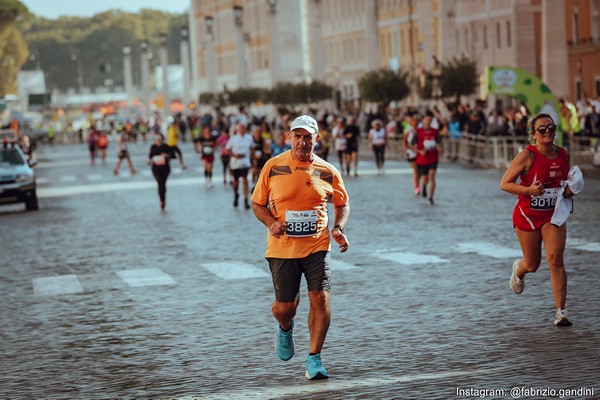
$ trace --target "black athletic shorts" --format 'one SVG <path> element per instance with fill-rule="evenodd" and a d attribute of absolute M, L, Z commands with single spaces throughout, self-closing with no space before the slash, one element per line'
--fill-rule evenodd
<path fill-rule="evenodd" d="M 240 169 L 232 169 L 231 171 L 235 180 L 237 180 L 241 177 L 247 177 L 249 170 L 249 168 L 242 168 Z"/>
<path fill-rule="evenodd" d="M 438 165 L 438 161 L 433 163 L 425 165 L 417 165 L 417 169 L 419 176 L 424 176 L 428 175 L 430 170 L 437 170 Z"/>
<path fill-rule="evenodd" d="M 331 269 L 330 266 L 330 251 L 320 251 L 303 258 L 297 259 L 266 258 L 269 263 L 274 287 L 276 300 L 279 302 L 294 302 L 298 296 L 300 288 L 302 274 L 304 274 L 309 291 L 325 291 L 329 292 L 330 288 Z"/>

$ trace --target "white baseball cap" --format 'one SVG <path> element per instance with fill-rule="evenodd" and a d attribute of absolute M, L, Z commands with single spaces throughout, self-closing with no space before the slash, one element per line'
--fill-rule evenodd
<path fill-rule="evenodd" d="M 303 115 L 298 117 L 293 121 L 291 125 L 290 132 L 300 128 L 307 130 L 309 133 L 314 134 L 318 133 L 318 125 L 315 119 L 308 115 Z"/>

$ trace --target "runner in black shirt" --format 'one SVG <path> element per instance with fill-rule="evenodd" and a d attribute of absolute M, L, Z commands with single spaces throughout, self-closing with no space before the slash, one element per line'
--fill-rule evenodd
<path fill-rule="evenodd" d="M 170 172 L 169 160 L 173 157 L 173 148 L 164 143 L 164 139 L 163 135 L 158 133 L 154 135 L 154 144 L 151 146 L 147 162 L 152 168 L 152 172 L 158 184 L 158 192 L 160 200 L 160 206 L 163 211 L 166 204 L 166 182 Z"/>
<path fill-rule="evenodd" d="M 346 173 L 349 177 L 350 173 L 351 163 L 353 164 L 354 168 L 354 176 L 358 176 L 357 168 L 358 164 L 358 143 L 360 136 L 360 130 L 358 126 L 354 123 L 354 118 L 349 117 L 344 131 L 344 135 L 346 139 L 345 160 L 344 165 L 345 163 Z"/>
<path fill-rule="evenodd" d="M 212 173 L 214 161 L 215 157 L 214 156 L 216 144 L 216 139 L 212 135 L 208 127 L 207 127 L 202 130 L 202 135 L 197 141 L 197 148 L 204 167 L 205 184 L 209 188 L 213 188 L 212 179 Z"/>

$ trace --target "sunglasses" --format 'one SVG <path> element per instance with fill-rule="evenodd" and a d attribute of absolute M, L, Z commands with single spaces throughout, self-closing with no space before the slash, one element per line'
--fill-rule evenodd
<path fill-rule="evenodd" d="M 542 125 L 534 129 L 534 131 L 536 131 L 540 133 L 541 135 L 550 134 L 554 134 L 556 131 L 557 126 L 554 124 L 549 124 L 545 126 L 543 125 Z"/>

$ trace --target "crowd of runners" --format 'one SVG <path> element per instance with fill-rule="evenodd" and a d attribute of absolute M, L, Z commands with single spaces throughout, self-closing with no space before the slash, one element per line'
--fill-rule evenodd
<path fill-rule="evenodd" d="M 528 134 L 527 128 L 530 117 L 523 107 L 485 110 L 481 105 L 460 104 L 451 109 L 429 108 L 406 108 L 387 113 L 380 111 L 352 113 L 348 112 L 335 113 L 319 110 L 311 113 L 317 122 L 320 138 L 315 147 L 315 155 L 335 165 L 345 177 L 359 177 L 358 161 L 360 153 L 371 152 L 377 175 L 385 175 L 386 152 L 400 148 L 404 159 L 413 171 L 411 187 L 406 189 L 427 200 L 431 205 L 435 204 L 437 166 L 442 152 L 441 137 L 460 138 L 463 134 L 506 135 L 525 138 Z M 122 162 L 126 163 L 131 174 L 138 172 L 129 155 L 128 143 L 154 141 L 153 135 L 162 135 L 162 141 L 173 149 L 167 162 L 174 160 L 185 170 L 187 166 L 183 158 L 182 146 L 193 146 L 202 165 L 206 188 L 214 187 L 213 173 L 219 172 L 224 184 L 230 184 L 233 189 L 233 205 L 250 209 L 249 196 L 266 161 L 290 149 L 289 131 L 291 122 L 297 115 L 286 113 L 268 116 L 251 114 L 241 106 L 234 114 L 213 113 L 170 116 L 163 120 L 157 115 L 146 121 L 139 119 L 123 123 L 95 121 L 87 136 L 90 163 L 95 164 L 99 158 L 106 164 L 109 139 L 116 142 L 116 157 L 113 173 L 118 176 Z M 567 149 L 569 137 L 581 131 L 575 122 L 578 108 L 563 100 L 558 114 L 553 117 L 563 127 Z M 584 120 L 592 120 L 598 109 L 591 102 Z M 396 142 L 392 148 L 389 142 Z"/>
<path fill-rule="evenodd" d="M 329 377 L 320 357 L 330 321 L 329 297 L 331 241 L 336 242 L 343 253 L 351 247 L 344 233 L 349 218 L 350 202 L 342 177 L 359 177 L 358 160 L 360 144 L 368 141 L 378 175 L 385 175 L 385 152 L 390 140 L 400 140 L 406 161 L 413 171 L 411 192 L 435 205 L 436 173 L 441 152 L 440 138 L 452 129 L 465 129 L 453 126 L 456 114 L 449 121 L 434 110 L 407 110 L 394 119 L 374 113 L 368 116 L 321 114 L 317 116 L 285 114 L 272 119 L 251 116 L 241 109 L 239 113 L 214 118 L 210 115 L 185 121 L 179 116 L 167 119 L 165 128 L 158 124 L 146 130 L 154 137 L 146 160 L 157 182 L 161 210 L 166 207 L 166 186 L 172 161 L 178 162 L 182 169 L 186 168 L 180 146 L 187 142 L 194 148 L 203 166 L 206 188 L 212 189 L 214 164 L 220 158 L 223 184 L 232 186 L 233 206 L 252 210 L 268 231 L 266 255 L 272 275 L 276 297 L 271 310 L 278 323 L 276 345 L 278 357 L 286 362 L 296 354 L 293 338 L 301 277 L 305 276 L 308 286 L 310 347 L 306 362 L 307 379 L 323 379 Z M 572 210 L 572 197 L 580 191 L 583 184 L 579 171 L 571 168 L 568 150 L 555 145 L 556 123 L 550 114 L 538 114 L 527 123 L 526 134 L 532 144 L 517 155 L 502 178 L 501 189 L 518 197 L 512 221 L 524 256 L 513 263 L 509 283 L 515 294 L 523 293 L 525 274 L 536 272 L 540 265 L 543 245 L 551 275 L 551 285 L 556 305 L 555 326 L 572 326 L 566 309 L 567 277 L 563 256 L 567 234 L 565 221 Z M 118 160 L 114 171 L 117 175 L 122 160 L 126 160 L 133 175 L 136 171 L 127 152 L 127 143 L 136 140 L 133 131 L 121 130 L 118 141 Z M 106 146 L 101 146 L 102 132 L 92 134 L 104 163 Z M 328 227 L 327 202 L 334 204 L 333 228 Z M 90 141 L 91 164 L 95 163 L 95 155 Z"/>

